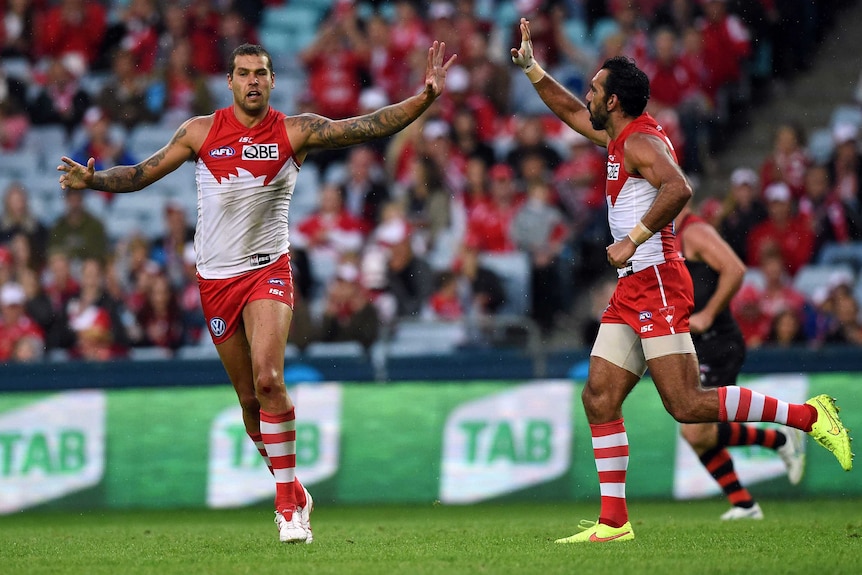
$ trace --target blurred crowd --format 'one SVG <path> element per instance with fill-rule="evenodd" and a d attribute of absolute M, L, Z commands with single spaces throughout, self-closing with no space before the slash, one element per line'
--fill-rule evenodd
<path fill-rule="evenodd" d="M 517 16 L 530 18 L 536 60 L 579 95 L 605 57 L 623 54 L 633 57 L 652 79 L 649 110 L 669 132 L 693 181 L 712 170 L 711 159 L 743 123 L 749 110 L 769 100 L 775 88 L 809 67 L 818 43 L 850 0 L 826 3 L 803 0 L 496 0 L 320 2 L 218 0 L 160 1 L 0 0 L 0 149 L 19 150 L 34 126 L 63 126 L 73 159 L 95 158 L 97 169 L 139 161 L 116 135 L 161 127 L 174 128 L 191 115 L 210 113 L 225 94 L 214 93 L 211 78 L 224 78 L 227 56 L 240 43 L 261 41 L 273 54 L 278 94 L 280 76 L 301 74 L 300 90 L 284 100 L 286 113 L 316 112 L 336 119 L 368 112 L 418 92 L 431 39 L 443 40 L 459 60 L 448 74 L 446 91 L 422 119 L 400 133 L 370 145 L 309 155 L 299 179 L 313 178 L 313 200 L 295 198 L 291 216 L 291 254 L 298 294 L 291 342 L 302 347 L 313 341 L 357 341 L 368 347 L 396 331 L 400 320 L 417 318 L 482 323 L 503 314 L 523 315 L 547 338 L 589 290 L 601 294 L 606 274 L 605 152 L 559 123 L 509 60 L 509 48 L 520 44 Z M 32 211 L 26 177 L 5 185 L 0 223 L 0 361 L 27 361 L 52 356 L 100 360 L 128 356 L 134 349 L 160 349 L 167 355 L 208 338 L 195 282 L 193 235 L 194 216 L 179 202 L 165 204 L 163 236 L 109 236 L 103 218 L 87 209 L 87 192 L 66 192 L 62 214 L 48 222 Z M 858 124 L 836 125 L 830 157 L 817 162 L 808 152 L 804 132 L 790 122 L 777 128 L 771 153 L 763 164 L 734 170 L 726 197 L 701 201 L 699 208 L 757 274 L 732 304 L 751 346 L 862 342 L 854 276 L 828 277 L 810 294 L 794 288 L 794 277 L 829 245 L 862 241 Z M 282 53 L 264 43 L 268 12 L 313 4 L 321 10 L 314 32 L 299 53 Z M 585 342 L 594 323 L 589 317 L 582 328 Z"/>

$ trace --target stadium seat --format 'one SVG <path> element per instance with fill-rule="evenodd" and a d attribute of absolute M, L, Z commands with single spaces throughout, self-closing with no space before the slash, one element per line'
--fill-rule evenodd
<path fill-rule="evenodd" d="M 526 253 L 519 251 L 508 253 L 484 253 L 480 255 L 480 264 L 497 274 L 501 278 L 506 294 L 506 302 L 499 311 L 500 314 L 524 315 L 528 313 L 531 297 L 531 273 L 529 257 Z"/>
<path fill-rule="evenodd" d="M 353 341 L 339 342 L 318 342 L 311 342 L 306 348 L 304 352 L 305 356 L 311 358 L 361 358 L 366 356 L 366 349 L 358 342 Z"/>
<path fill-rule="evenodd" d="M 573 44 L 580 49 L 592 49 L 589 31 L 586 24 L 583 20 L 575 18 L 569 18 L 564 23 L 564 28 L 567 39 Z"/>
<path fill-rule="evenodd" d="M 395 327 L 391 338 L 387 343 L 386 349 L 387 355 L 422 355 L 451 353 L 466 340 L 466 328 L 463 322 L 459 321 L 411 320 L 405 320 L 398 323 Z"/>
<path fill-rule="evenodd" d="M 824 164 L 829 160 L 834 148 L 834 143 L 831 129 L 825 128 L 820 128 L 812 131 L 808 138 L 807 151 L 809 155 L 816 164 Z"/>
<path fill-rule="evenodd" d="M 800 292 L 808 298 L 811 299 L 817 290 L 822 287 L 835 284 L 843 281 L 847 281 L 852 285 L 856 280 L 856 275 L 852 267 L 846 264 L 809 264 L 802 267 L 793 278 L 793 288 Z"/>
<path fill-rule="evenodd" d="M 857 242 L 839 243 L 829 243 L 823 247 L 818 257 L 817 263 L 830 265 L 843 264 L 851 266 L 857 275 L 862 271 L 862 240 Z"/>
<path fill-rule="evenodd" d="M 0 173 L 6 177 L 17 178 L 25 180 L 33 174 L 40 172 L 42 167 L 39 154 L 30 150 L 22 150 L 18 151 L 5 151 L 0 154 Z"/>

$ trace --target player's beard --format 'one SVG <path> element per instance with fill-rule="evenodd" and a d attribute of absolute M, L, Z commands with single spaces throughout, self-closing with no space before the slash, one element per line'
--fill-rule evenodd
<path fill-rule="evenodd" d="M 590 103 L 586 106 L 590 115 L 589 117 L 591 125 L 595 130 L 601 131 L 606 129 L 608 117 L 607 115 L 601 116 L 594 114 L 592 104 L 594 103 Z"/>

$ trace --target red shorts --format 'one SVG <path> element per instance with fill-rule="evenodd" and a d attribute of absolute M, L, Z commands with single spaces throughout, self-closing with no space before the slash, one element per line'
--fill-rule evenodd
<path fill-rule="evenodd" d="M 601 323 L 625 324 L 632 328 L 641 338 L 647 338 L 689 332 L 689 318 L 693 309 L 693 283 L 683 260 L 673 260 L 643 270 L 634 274 L 619 278 L 617 286 L 607 308 L 602 315 Z"/>
<path fill-rule="evenodd" d="M 285 254 L 266 267 L 248 272 L 232 278 L 220 279 L 205 279 L 198 276 L 198 280 L 203 310 L 212 339 L 215 344 L 220 344 L 234 334 L 242 320 L 242 311 L 248 302 L 261 299 L 271 299 L 283 302 L 292 308 L 294 304 L 294 297 L 292 277 L 289 255 Z"/>

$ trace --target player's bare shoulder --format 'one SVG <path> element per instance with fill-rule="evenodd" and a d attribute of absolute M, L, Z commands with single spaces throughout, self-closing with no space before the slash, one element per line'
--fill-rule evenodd
<path fill-rule="evenodd" d="M 184 122 L 177 130 L 173 136 L 169 145 L 176 145 L 185 147 L 189 149 L 194 157 L 196 157 L 214 123 L 214 114 L 192 117 Z"/>

